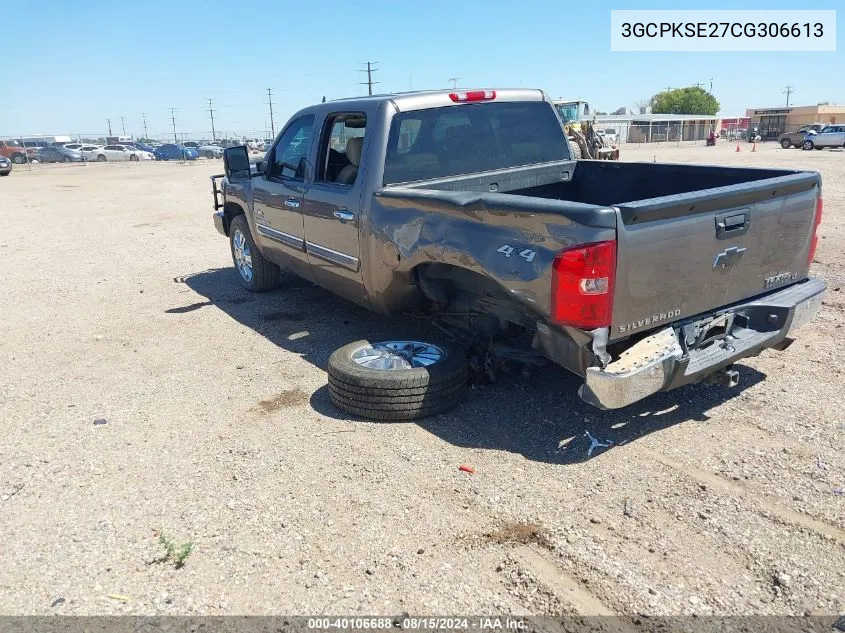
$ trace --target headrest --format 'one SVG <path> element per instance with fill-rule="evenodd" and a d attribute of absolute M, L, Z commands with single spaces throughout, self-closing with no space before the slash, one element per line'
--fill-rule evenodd
<path fill-rule="evenodd" d="M 359 166 L 362 152 L 363 142 L 363 137 L 353 137 L 348 139 L 346 147 L 346 157 L 353 166 Z"/>

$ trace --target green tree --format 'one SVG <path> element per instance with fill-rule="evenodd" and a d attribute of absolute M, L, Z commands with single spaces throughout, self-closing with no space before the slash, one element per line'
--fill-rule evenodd
<path fill-rule="evenodd" d="M 713 116 L 719 111 L 720 105 L 713 95 L 700 87 L 688 87 L 661 92 L 653 96 L 650 101 L 652 113 L 657 114 L 691 114 Z"/>
<path fill-rule="evenodd" d="M 620 107 L 611 113 L 611 114 L 616 115 L 623 115 L 627 114 L 627 108 L 623 107 Z"/>

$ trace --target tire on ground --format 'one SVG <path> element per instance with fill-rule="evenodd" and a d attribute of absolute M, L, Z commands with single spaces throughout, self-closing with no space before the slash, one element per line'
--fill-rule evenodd
<path fill-rule="evenodd" d="M 333 405 L 343 411 L 362 418 L 397 421 L 419 419 L 447 411 L 457 406 L 465 394 L 467 387 L 467 362 L 463 349 L 454 345 L 435 344 L 446 353 L 443 359 L 431 366 L 397 370 L 379 370 L 357 364 L 352 358 L 352 354 L 363 346 L 371 345 L 371 341 L 361 340 L 347 345 L 335 351 L 330 357 L 327 370 L 329 395 Z"/>
<path fill-rule="evenodd" d="M 232 219 L 229 229 L 230 243 L 230 248 L 238 279 L 243 287 L 254 292 L 264 292 L 275 288 L 280 283 L 281 273 L 279 266 L 264 258 L 259 251 L 251 234 L 247 220 L 243 214 L 239 214 Z M 248 244 L 252 261 L 252 267 L 253 275 L 250 281 L 246 280 L 237 269 L 237 263 L 235 259 L 235 251 L 233 243 L 233 238 L 236 229 L 240 230 Z"/>

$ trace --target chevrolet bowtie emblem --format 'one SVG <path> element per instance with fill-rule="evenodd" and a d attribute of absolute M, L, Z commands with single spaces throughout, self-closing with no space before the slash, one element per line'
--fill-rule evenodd
<path fill-rule="evenodd" d="M 725 269 L 736 265 L 746 251 L 746 247 L 730 247 L 716 255 L 713 265 L 713 269 Z"/>

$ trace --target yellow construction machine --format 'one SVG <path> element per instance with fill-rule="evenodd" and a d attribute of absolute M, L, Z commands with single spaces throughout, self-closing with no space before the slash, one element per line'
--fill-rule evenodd
<path fill-rule="evenodd" d="M 573 156 L 575 159 L 585 158 L 603 160 L 619 160 L 620 153 L 618 147 L 610 142 L 603 136 L 595 131 L 592 114 L 588 103 L 584 101 L 569 101 L 557 100 L 553 103 L 562 121 L 569 141 Z"/>

